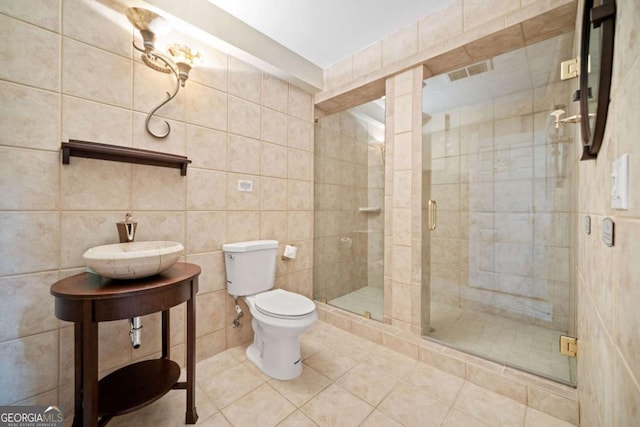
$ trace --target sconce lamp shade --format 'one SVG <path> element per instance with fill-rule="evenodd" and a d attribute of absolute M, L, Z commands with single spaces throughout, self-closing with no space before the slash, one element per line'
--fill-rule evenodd
<path fill-rule="evenodd" d="M 168 47 L 169 52 L 176 63 L 185 63 L 191 66 L 200 64 L 202 60 L 200 52 L 194 50 L 187 46 L 177 44 L 173 44 Z"/>
<path fill-rule="evenodd" d="M 149 31 L 160 37 L 165 34 L 170 30 L 170 26 L 166 19 L 152 11 L 141 8 L 132 7 L 127 9 L 126 15 L 130 22 L 139 30 Z"/>

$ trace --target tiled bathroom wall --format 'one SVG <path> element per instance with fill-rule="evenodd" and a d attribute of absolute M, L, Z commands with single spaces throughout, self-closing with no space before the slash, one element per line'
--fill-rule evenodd
<path fill-rule="evenodd" d="M 574 267 L 577 275 L 579 356 L 578 361 L 578 388 L 581 412 L 581 426 L 627 426 L 640 424 L 640 335 L 637 328 L 640 323 L 640 265 L 637 260 L 640 255 L 640 146 L 640 123 L 637 112 L 640 107 L 640 36 L 636 28 L 640 18 L 640 8 L 635 0 L 617 0 L 613 75 L 607 123 L 603 144 L 597 159 L 579 162 L 577 170 L 578 178 L 578 213 L 576 233 L 579 251 Z M 625 153 L 629 153 L 629 186 L 630 203 L 628 211 L 611 209 L 610 199 L 611 181 L 611 162 Z M 607 247 L 602 241 L 602 219 L 610 217 L 615 223 L 615 241 L 613 247 Z M 591 217 L 592 231 L 588 236 L 582 226 L 585 216 Z"/>
<path fill-rule="evenodd" d="M 204 65 L 194 68 L 184 89 L 150 121 L 153 128 L 162 132 L 165 118 L 171 125 L 171 134 L 165 139 L 153 139 L 144 129 L 145 114 L 175 87 L 170 76 L 148 69 L 131 46 L 134 30 L 124 15 L 127 6 L 113 0 L 13 1 L 0 2 L 0 124 L 0 307 L 3 322 L 0 332 L 0 404 L 58 404 L 71 409 L 73 394 L 73 326 L 55 319 L 53 299 L 48 289 L 56 280 L 84 271 L 83 252 L 90 247 L 119 241 L 115 225 L 129 211 L 138 223 L 136 240 L 176 240 L 186 246 L 184 260 L 202 266 L 197 304 L 197 359 L 205 358 L 252 338 L 248 309 L 241 330 L 229 327 L 235 314 L 233 300 L 226 294 L 222 243 L 256 239 L 273 239 L 299 247 L 297 260 L 278 261 L 276 286 L 312 296 L 313 225 L 313 111 L 311 94 L 174 30 L 163 38 L 189 45 L 202 51 Z M 61 165 L 60 142 L 77 139 L 186 155 L 192 160 L 185 178 L 177 170 L 72 157 L 69 165 Z M 141 349 L 130 348 L 127 321 L 100 323 L 100 375 L 136 360 L 160 354 L 160 315 L 144 316 Z M 184 352 L 184 309 L 172 309 L 172 355 L 181 363 Z M 253 193 L 237 192 L 238 180 L 252 180 Z M 366 182 L 366 161 L 363 176 Z"/>

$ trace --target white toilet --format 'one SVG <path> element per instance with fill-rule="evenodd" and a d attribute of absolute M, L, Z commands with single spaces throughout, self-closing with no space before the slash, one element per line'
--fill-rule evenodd
<path fill-rule="evenodd" d="M 315 305 L 310 299 L 302 295 L 280 289 L 270 290 L 274 287 L 278 242 L 272 239 L 224 244 L 225 261 L 228 293 L 234 297 L 242 296 L 247 304 L 253 317 L 252 324 L 254 335 L 254 341 L 247 349 L 246 354 L 249 360 L 270 377 L 281 380 L 288 380 L 298 377 L 302 371 L 299 336 L 311 327 L 318 318 Z"/>

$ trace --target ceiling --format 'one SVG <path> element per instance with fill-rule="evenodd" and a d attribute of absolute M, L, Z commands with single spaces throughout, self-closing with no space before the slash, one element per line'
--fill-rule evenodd
<path fill-rule="evenodd" d="M 321 68 L 326 68 L 366 46 L 454 1 L 451 0 L 288 0 L 208 0 L 213 4 L 220 8 Z"/>

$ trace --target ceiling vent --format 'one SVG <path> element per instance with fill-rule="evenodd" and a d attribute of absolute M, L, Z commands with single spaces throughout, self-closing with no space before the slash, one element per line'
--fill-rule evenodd
<path fill-rule="evenodd" d="M 468 66 L 448 73 L 449 80 L 452 82 L 458 80 L 471 76 L 484 73 L 493 69 L 493 64 L 491 59 L 473 64 Z"/>

